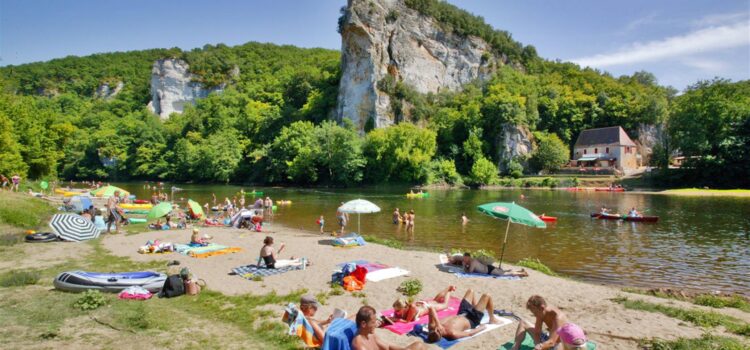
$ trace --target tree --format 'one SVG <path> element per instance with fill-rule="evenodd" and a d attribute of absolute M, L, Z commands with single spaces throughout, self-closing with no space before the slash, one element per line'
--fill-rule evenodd
<path fill-rule="evenodd" d="M 362 152 L 363 141 L 354 129 L 347 129 L 337 125 L 332 121 L 327 121 L 316 127 L 315 132 L 317 142 L 320 146 L 319 157 L 317 161 L 321 169 L 330 182 L 337 185 L 351 186 L 360 183 L 363 178 L 363 172 L 366 162 Z"/>
<path fill-rule="evenodd" d="M 529 163 L 535 171 L 543 171 L 550 173 L 559 169 L 569 161 L 569 155 L 568 146 L 564 144 L 556 134 L 551 134 L 540 132 L 536 132 L 534 135 L 537 141 L 537 147 L 532 153 Z"/>
<path fill-rule="evenodd" d="M 471 174 L 470 174 L 472 182 L 478 185 L 490 185 L 498 183 L 499 179 L 498 174 L 498 169 L 496 165 L 488 159 L 484 158 L 479 158 L 474 164 L 471 169 Z"/>
<path fill-rule="evenodd" d="M 430 130 L 424 129 L 408 123 L 401 123 L 387 128 L 376 129 L 367 134 L 364 153 L 367 160 L 367 173 L 372 181 L 386 181 L 393 179 L 404 181 L 416 182 L 425 180 L 427 175 L 427 166 L 436 150 L 436 133 Z"/>

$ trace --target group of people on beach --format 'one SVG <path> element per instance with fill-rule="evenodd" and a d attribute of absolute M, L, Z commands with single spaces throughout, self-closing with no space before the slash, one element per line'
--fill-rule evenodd
<path fill-rule="evenodd" d="M 393 317 L 382 316 L 371 305 L 362 306 L 353 317 L 357 327 L 357 332 L 350 345 L 355 350 L 386 349 L 402 349 L 415 350 L 427 348 L 423 342 L 415 341 L 404 347 L 390 344 L 376 336 L 375 329 L 399 322 L 413 322 L 424 316 L 428 317 L 426 342 L 435 343 L 442 339 L 455 340 L 473 336 L 483 331 L 488 325 L 502 323 L 497 315 L 515 317 L 519 323 L 515 333 L 514 344 L 511 350 L 518 350 L 528 334 L 533 338 L 535 350 L 554 349 L 561 343 L 563 350 L 582 350 L 587 349 L 588 340 L 583 330 L 577 325 L 569 321 L 568 317 L 559 308 L 549 305 L 542 296 L 533 295 L 526 301 L 526 308 L 536 317 L 533 324 L 511 313 L 496 311 L 492 297 L 488 294 L 483 294 L 477 299 L 475 292 L 471 289 L 466 289 L 456 314 L 442 318 L 438 317 L 439 312 L 448 308 L 452 293 L 456 291 L 456 287 L 451 285 L 442 290 L 430 301 L 418 301 L 409 303 L 400 299 L 393 303 L 394 311 Z M 314 318 L 320 305 L 314 296 L 306 295 L 300 298 L 300 311 L 313 329 L 313 337 L 322 345 L 328 326 L 333 323 L 335 315 L 331 315 L 325 320 L 318 320 Z M 282 317 L 283 321 L 290 322 L 290 316 L 287 310 Z M 488 319 L 487 323 L 482 322 L 486 314 Z"/>
<path fill-rule="evenodd" d="M 14 174 L 9 180 L 4 174 L 0 174 L 0 182 L 2 182 L 2 190 L 6 190 L 6 189 L 12 192 L 19 192 L 19 187 L 21 179 L 21 178 L 18 174 Z"/>

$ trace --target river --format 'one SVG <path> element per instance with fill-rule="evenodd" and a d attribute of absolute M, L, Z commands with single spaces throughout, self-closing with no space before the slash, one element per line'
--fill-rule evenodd
<path fill-rule="evenodd" d="M 361 233 L 402 241 L 407 247 L 489 249 L 500 255 L 506 223 L 479 213 L 475 208 L 480 204 L 498 201 L 513 201 L 535 212 L 557 217 L 558 221 L 541 230 L 512 223 L 504 260 L 513 262 L 527 257 L 536 258 L 557 272 L 593 283 L 647 288 L 662 287 L 701 291 L 722 291 L 750 295 L 750 199 L 726 197 L 688 197 L 638 193 L 578 192 L 542 190 L 432 190 L 430 198 L 416 199 L 405 198 L 406 187 L 373 187 L 353 189 L 331 189 L 264 188 L 256 187 L 274 200 L 291 200 L 293 204 L 280 206 L 273 220 L 287 226 L 317 231 L 316 219 L 324 214 L 327 232 L 334 230 L 336 209 L 341 202 L 363 197 L 382 208 L 380 213 L 360 215 Z M 240 186 L 178 184 L 183 190 L 175 193 L 175 197 L 191 198 L 202 203 L 211 202 L 213 192 L 220 202 L 226 197 L 233 198 L 240 190 Z M 632 206 L 647 215 L 660 216 L 658 223 L 640 223 L 591 219 L 590 214 L 603 206 L 624 214 Z M 414 234 L 407 234 L 403 226 L 390 223 L 394 208 L 416 211 Z M 149 199 L 151 191 L 141 183 L 116 184 L 143 198 Z M 352 215 L 346 232 L 357 230 L 357 215 Z M 470 220 L 464 227 L 459 220 L 464 211 Z M 253 203 L 253 195 L 246 195 L 247 206 Z M 244 187 L 244 191 L 253 191 L 252 187 Z"/>

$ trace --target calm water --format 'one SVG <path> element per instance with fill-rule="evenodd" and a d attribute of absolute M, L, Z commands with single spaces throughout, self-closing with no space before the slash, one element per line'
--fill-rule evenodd
<path fill-rule="evenodd" d="M 414 247 L 489 249 L 500 253 L 506 222 L 490 218 L 478 212 L 476 206 L 484 203 L 498 201 L 514 201 L 535 212 L 559 217 L 544 230 L 512 224 L 505 255 L 505 261 L 516 261 L 526 257 L 537 258 L 556 271 L 584 280 L 597 283 L 641 287 L 666 287 L 708 291 L 719 290 L 750 294 L 750 198 L 680 197 L 644 194 L 531 190 L 506 190 L 488 191 L 466 190 L 433 190 L 428 199 L 406 199 L 405 188 L 371 188 L 339 190 L 256 188 L 275 200 L 293 200 L 292 206 L 280 206 L 274 220 L 287 226 L 317 231 L 315 222 L 320 215 L 325 215 L 327 232 L 334 230 L 336 209 L 340 202 L 363 197 L 382 208 L 381 213 L 361 215 L 361 232 L 384 238 L 396 239 Z M 176 193 L 176 197 L 192 198 L 202 203 L 211 202 L 211 194 L 215 193 L 219 201 L 237 194 L 241 187 L 213 185 L 177 185 L 185 190 Z M 635 223 L 592 219 L 589 214 L 604 205 L 622 214 L 634 206 L 647 215 L 658 215 L 659 223 Z M 407 235 L 403 227 L 391 224 L 391 214 L 396 206 L 403 211 L 414 209 L 416 214 L 415 233 Z M 141 198 L 149 198 L 150 192 L 140 184 L 119 184 Z M 347 231 L 357 230 L 357 215 L 352 215 Z M 460 225 L 460 217 L 464 211 L 471 221 L 465 226 Z M 254 198 L 248 194 L 246 201 L 250 206 Z"/>

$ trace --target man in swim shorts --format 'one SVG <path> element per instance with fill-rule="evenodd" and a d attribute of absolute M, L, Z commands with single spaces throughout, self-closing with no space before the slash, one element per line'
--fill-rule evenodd
<path fill-rule="evenodd" d="M 527 307 L 536 318 L 534 326 L 524 320 L 520 320 L 518 328 L 516 332 L 515 344 L 511 350 L 518 350 L 528 332 L 534 340 L 535 346 L 534 350 L 557 349 L 557 344 L 562 343 L 565 350 L 571 350 L 586 349 L 587 339 L 582 329 L 578 326 L 568 321 L 567 316 L 557 308 L 547 305 L 546 301 L 540 295 L 532 295 L 527 302 Z M 547 326 L 549 332 L 542 332 L 543 325 Z"/>
<path fill-rule="evenodd" d="M 438 318 L 437 311 L 433 306 L 429 306 L 429 313 L 428 334 L 427 341 L 431 343 L 437 342 L 443 337 L 449 340 L 453 340 L 472 336 L 482 331 L 487 325 L 480 325 L 482 319 L 486 310 L 489 315 L 489 319 L 492 324 L 499 323 L 499 319 L 494 314 L 494 307 L 490 295 L 484 294 L 480 297 L 479 301 L 475 301 L 475 296 L 472 290 L 468 289 L 461 302 L 457 315 L 451 316 L 441 319 Z"/>
<path fill-rule="evenodd" d="M 497 268 L 492 265 L 486 265 L 475 258 L 472 258 L 470 253 L 466 252 L 464 255 L 463 260 L 464 272 L 469 273 L 486 274 L 498 276 L 510 276 L 527 277 L 528 273 L 522 269 L 518 272 L 505 271 L 500 268 Z"/>

